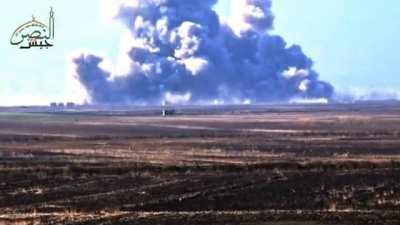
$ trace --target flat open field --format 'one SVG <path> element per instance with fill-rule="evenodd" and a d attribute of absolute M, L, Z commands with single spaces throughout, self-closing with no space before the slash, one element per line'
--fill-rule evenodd
<path fill-rule="evenodd" d="M 98 224 L 111 225 L 128 224 L 149 225 L 156 224 L 227 225 L 231 224 L 262 225 L 331 225 L 400 224 L 400 105 L 395 103 L 387 104 L 372 103 L 350 105 L 292 106 L 180 107 L 174 116 L 162 118 L 157 108 L 71 110 L 67 112 L 48 112 L 44 109 L 24 108 L 0 108 L 0 224 L 58 224 L 85 225 Z"/>

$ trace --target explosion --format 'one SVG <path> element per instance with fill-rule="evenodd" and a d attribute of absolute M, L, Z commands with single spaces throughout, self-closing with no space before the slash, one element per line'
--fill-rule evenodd
<path fill-rule="evenodd" d="M 76 65 L 76 77 L 85 89 L 91 104 L 159 104 L 165 101 L 174 103 L 193 104 L 226 103 L 224 104 L 259 103 L 289 101 L 294 98 L 305 98 L 330 99 L 335 89 L 329 83 L 319 80 L 319 75 L 313 68 L 313 61 L 305 55 L 299 45 L 288 46 L 282 37 L 269 33 L 273 28 L 274 16 L 271 10 L 272 0 L 235 0 L 238 9 L 236 19 L 233 24 L 223 24 L 213 8 L 218 0 L 131 0 L 121 2 L 116 17 L 124 23 L 132 36 L 131 46 L 126 50 L 129 60 L 129 71 L 125 74 L 113 74 L 98 65 L 105 59 L 92 54 L 82 54 L 72 60 Z"/>

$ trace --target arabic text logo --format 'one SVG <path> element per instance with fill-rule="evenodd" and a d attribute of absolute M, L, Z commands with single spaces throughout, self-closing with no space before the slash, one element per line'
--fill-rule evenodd
<path fill-rule="evenodd" d="M 33 47 L 37 47 L 41 49 L 51 47 L 55 45 L 53 43 L 55 30 L 54 29 L 54 12 L 51 7 L 50 13 L 49 20 L 47 25 L 39 21 L 33 16 L 31 21 L 25 23 L 18 27 L 14 32 L 11 37 L 10 42 L 13 45 L 19 46 L 20 49 L 29 49 Z"/>

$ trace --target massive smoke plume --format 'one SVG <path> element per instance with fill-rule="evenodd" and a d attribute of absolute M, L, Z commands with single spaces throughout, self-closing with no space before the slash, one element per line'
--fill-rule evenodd
<path fill-rule="evenodd" d="M 186 103 L 261 103 L 275 101 L 285 101 L 295 98 L 331 98 L 334 88 L 328 83 L 319 80 L 318 75 L 313 69 L 313 61 L 304 54 L 300 46 L 287 46 L 283 38 L 269 33 L 273 28 L 274 17 L 271 11 L 271 0 L 234 0 L 241 10 L 235 13 L 236 20 L 234 25 L 222 24 L 213 7 L 218 0 L 132 0 L 131 4 L 122 4 L 117 17 L 122 20 L 131 33 L 133 40 L 132 47 L 127 52 L 130 62 L 130 71 L 126 74 L 112 74 L 99 66 L 103 59 L 94 55 L 83 54 L 73 60 L 76 65 L 76 77 L 87 91 L 91 104 L 158 104 L 164 101 Z"/>

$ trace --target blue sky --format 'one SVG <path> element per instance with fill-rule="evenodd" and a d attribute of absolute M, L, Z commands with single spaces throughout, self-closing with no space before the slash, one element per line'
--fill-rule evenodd
<path fill-rule="evenodd" d="M 34 0 L 28 1 L 16 0 L 2 6 L 0 10 L 4 19 L 0 21 L 0 28 L 3 35 L 0 36 L 0 58 L 2 63 L 0 69 L 0 105 L 45 104 L 51 101 L 76 101 L 79 97 L 77 87 L 72 78 L 68 58 L 72 52 L 83 49 L 104 55 L 113 63 L 117 61 L 121 37 L 124 31 L 120 24 L 107 21 L 101 17 L 100 0 L 87 0 L 83 1 L 73 0 Z M 399 70 L 400 60 L 400 43 L 398 39 L 400 32 L 400 2 L 395 0 L 376 1 L 368 0 L 303 0 L 299 1 L 287 0 L 274 0 L 273 7 L 276 16 L 275 33 L 284 37 L 289 44 L 297 43 L 301 45 L 306 54 L 314 59 L 316 68 L 320 72 L 322 79 L 333 83 L 339 92 L 370 91 L 398 91 L 400 84 Z M 50 5 L 54 7 L 56 20 L 56 34 L 55 47 L 45 50 L 36 49 L 26 50 L 21 50 L 9 44 L 9 38 L 16 27 L 29 20 L 33 14 L 41 21 L 47 22 Z M 221 0 L 215 9 L 227 20 L 235 14 L 230 9 L 230 3 L 235 0 Z"/>

